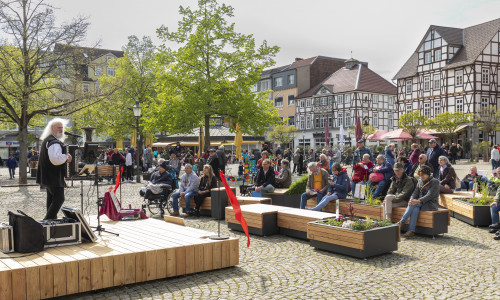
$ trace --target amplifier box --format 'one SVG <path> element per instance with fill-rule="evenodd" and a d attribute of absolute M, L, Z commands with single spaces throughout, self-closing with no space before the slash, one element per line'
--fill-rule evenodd
<path fill-rule="evenodd" d="M 4 253 L 14 252 L 14 240 L 13 227 L 8 224 L 0 222 L 0 251 Z"/>
<path fill-rule="evenodd" d="M 79 244 L 81 243 L 81 223 L 77 221 L 72 219 L 64 218 L 65 219 L 47 220 L 39 221 L 43 228 L 43 232 L 45 239 L 45 248 L 52 247 Z"/>

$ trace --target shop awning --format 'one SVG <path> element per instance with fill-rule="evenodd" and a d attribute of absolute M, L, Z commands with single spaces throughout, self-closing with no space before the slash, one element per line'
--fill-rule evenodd
<path fill-rule="evenodd" d="M 155 142 L 157 143 L 153 143 L 152 146 L 155 147 L 166 147 L 175 143 L 170 142 Z"/>

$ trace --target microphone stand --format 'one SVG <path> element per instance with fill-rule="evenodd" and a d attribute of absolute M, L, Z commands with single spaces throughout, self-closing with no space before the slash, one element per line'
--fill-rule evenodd
<path fill-rule="evenodd" d="M 99 211 L 100 213 L 100 207 L 104 206 L 103 201 L 103 197 L 99 197 L 99 189 L 98 168 L 97 161 L 96 159 L 95 166 L 95 179 L 97 198 L 97 203 L 96 201 L 98 214 L 97 213 L 98 219 L 98 223 L 97 227 L 92 227 L 97 229 L 93 232 L 98 232 L 99 236 L 101 236 L 101 232 L 106 232 L 112 234 L 116 236 L 120 236 L 118 235 L 120 234 L 106 230 L 102 226 L 100 222 L 100 216 Z"/>

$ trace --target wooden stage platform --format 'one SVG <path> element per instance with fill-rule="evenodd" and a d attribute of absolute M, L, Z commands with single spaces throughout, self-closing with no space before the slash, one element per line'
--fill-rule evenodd
<path fill-rule="evenodd" d="M 44 299 L 146 281 L 183 275 L 235 266 L 239 263 L 239 240 L 234 238 L 220 241 L 207 239 L 213 233 L 177 225 L 154 219 L 114 222 L 104 217 L 100 219 L 104 229 L 121 234 L 117 237 L 104 232 L 96 243 L 83 243 L 78 245 L 49 248 L 37 254 L 16 258 L 23 255 L 19 253 L 4 254 L 0 253 L 0 257 L 12 257 L 0 260 L 0 299 Z M 93 216 L 91 225 L 95 226 L 98 220 Z"/>

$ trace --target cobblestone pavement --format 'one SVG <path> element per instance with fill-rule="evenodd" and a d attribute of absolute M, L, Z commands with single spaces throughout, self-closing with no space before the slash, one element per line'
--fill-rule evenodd
<path fill-rule="evenodd" d="M 435 238 L 420 236 L 399 243 L 399 249 L 394 253 L 364 260 L 357 259 L 317 250 L 309 246 L 307 242 L 280 235 L 265 237 L 251 236 L 251 247 L 247 248 L 244 234 L 228 230 L 223 221 L 220 229 L 223 233 L 240 239 L 240 262 L 238 266 L 226 269 L 114 288 L 66 297 L 70 299 L 397 299 L 500 299 L 499 285 L 500 281 L 500 243 L 492 239 L 486 228 L 476 228 L 452 218 L 449 233 Z M 1 187 L 0 192 L 0 221 L 6 221 L 7 210 L 20 209 L 36 218 L 42 218 L 45 212 L 45 192 L 40 192 L 39 187 Z M 139 184 L 123 183 L 122 196 L 125 205 L 140 206 L 141 200 L 138 194 Z M 216 232 L 217 222 L 208 218 L 185 219 L 188 226 Z M 79 183 L 75 182 L 75 187 L 66 189 L 66 205 L 80 207 L 80 192 Z M 84 183 L 84 200 L 87 213 L 95 214 L 94 198 L 89 183 Z M 4 167 L 0 172 L 0 185 L 12 184 Z M 464 176 L 470 165 L 460 164 L 456 166 L 459 177 Z M 489 164 L 481 163 L 478 168 L 491 171 Z M 99 192 L 104 193 L 105 186 Z"/>

